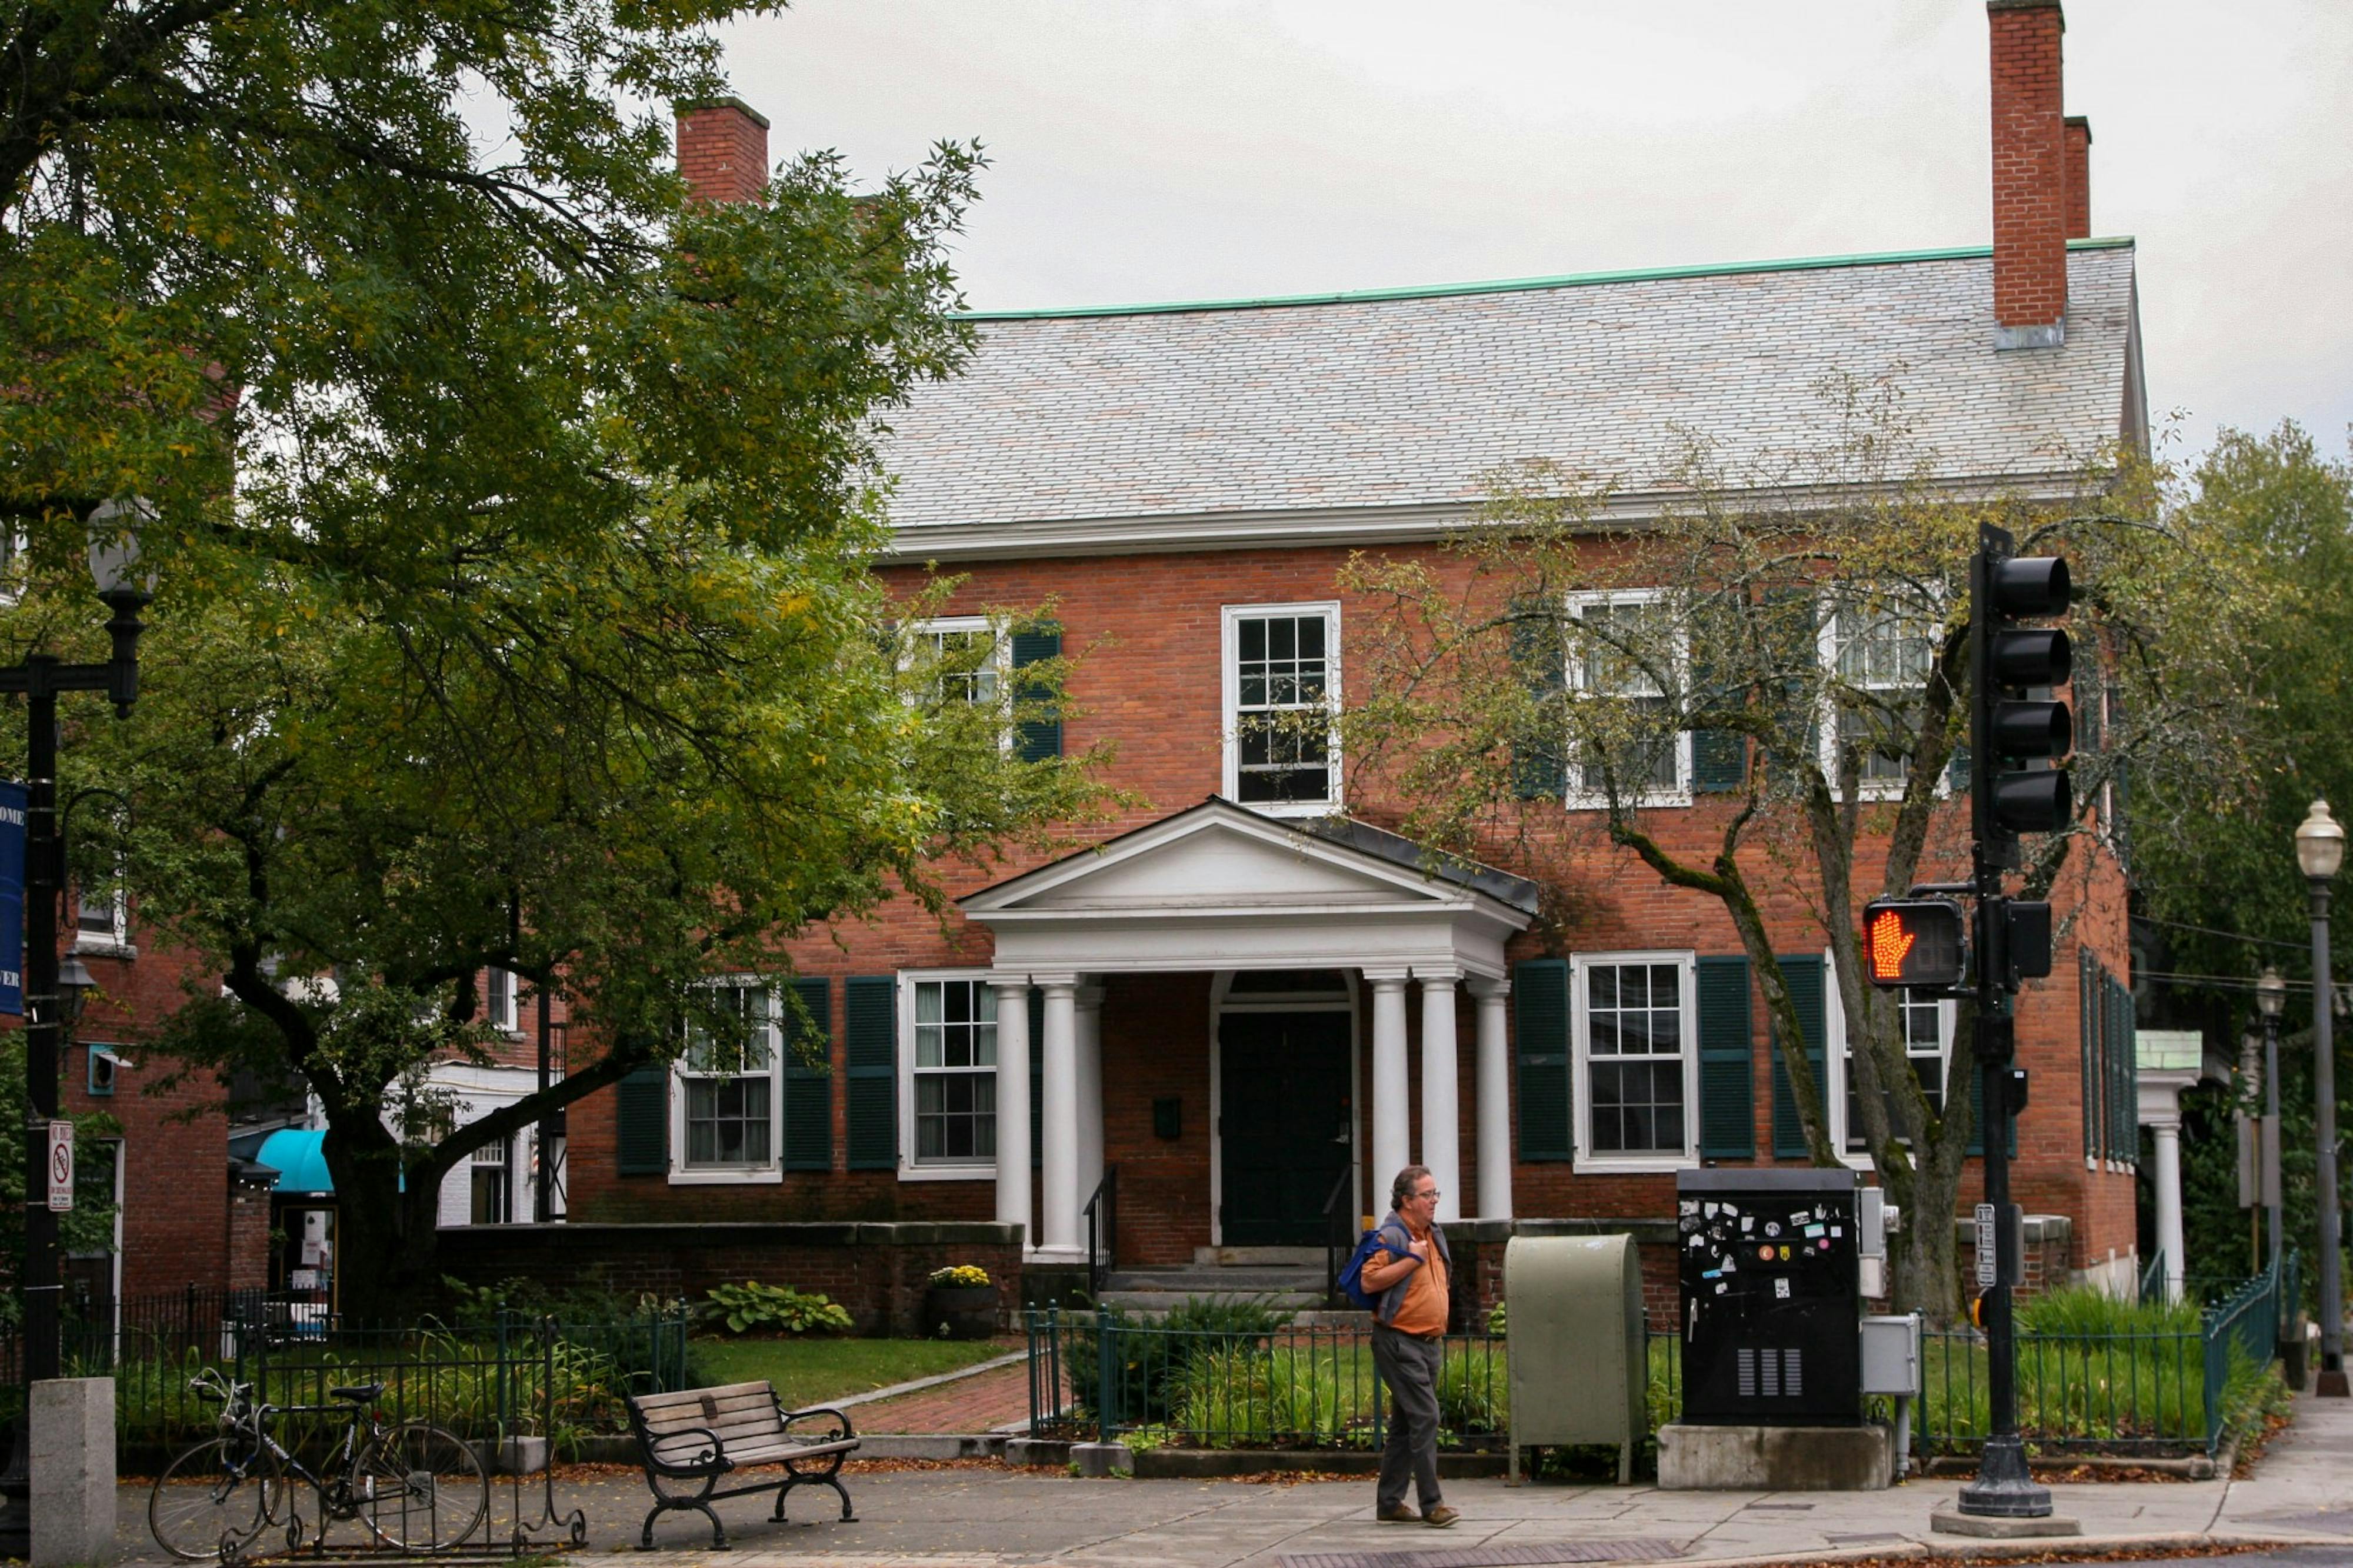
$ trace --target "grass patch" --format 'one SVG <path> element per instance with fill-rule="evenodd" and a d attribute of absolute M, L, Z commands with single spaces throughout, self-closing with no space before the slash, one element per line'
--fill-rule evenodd
<path fill-rule="evenodd" d="M 723 1384 L 767 1379 L 788 1408 L 803 1408 L 922 1377 L 955 1371 L 1005 1353 L 1006 1347 L 986 1341 L 855 1339 L 696 1339 L 690 1344 L 691 1364 L 697 1381 Z"/>

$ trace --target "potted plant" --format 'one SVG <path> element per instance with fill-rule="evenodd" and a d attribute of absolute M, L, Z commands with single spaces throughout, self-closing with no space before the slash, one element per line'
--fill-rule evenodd
<path fill-rule="evenodd" d="M 962 1340 L 984 1339 L 995 1333 L 998 1325 L 997 1291 L 988 1273 L 976 1265 L 962 1264 L 935 1269 L 927 1279 L 923 1322 L 926 1331 L 937 1337 Z"/>

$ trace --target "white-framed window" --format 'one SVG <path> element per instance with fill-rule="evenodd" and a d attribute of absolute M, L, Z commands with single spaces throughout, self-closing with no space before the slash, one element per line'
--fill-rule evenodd
<path fill-rule="evenodd" d="M 900 1072 L 902 1124 L 908 1129 L 901 1159 L 902 1175 L 923 1180 L 994 1177 L 997 1159 L 997 992 L 982 971 L 903 972 L 901 977 Z"/>
<path fill-rule="evenodd" d="M 1571 963 L 1577 1168 L 1596 1172 L 1671 1169 L 1695 1158 L 1697 1126 L 1695 954 L 1688 951 L 1577 953 Z"/>
<path fill-rule="evenodd" d="M 505 1139 L 496 1139 L 480 1148 L 470 1156 L 470 1223 L 478 1225 L 507 1223 L 511 1214 L 512 1177 L 509 1145 Z"/>
<path fill-rule="evenodd" d="M 1907 1059 L 1932 1109 L 1942 1115 L 1957 1016 L 1956 1001 L 1908 990 L 1893 993 L 1901 1012 Z M 1831 1110 L 1831 1137 L 1849 1163 L 1866 1168 L 1870 1163 L 1859 1106 L 1857 1083 L 1841 995 L 1825 954 L 1827 1025 L 1830 1037 L 1839 1043 L 1829 1062 L 1830 1083 L 1825 1086 Z"/>
<path fill-rule="evenodd" d="M 1689 731 L 1661 732 L 1656 728 L 1687 676 L 1688 637 L 1667 595 L 1654 590 L 1572 594 L 1567 600 L 1568 615 L 1581 628 L 1570 640 L 1565 684 L 1574 696 L 1613 700 L 1624 706 L 1625 729 L 1635 736 L 1617 763 L 1621 791 L 1630 784 L 1632 799 L 1646 805 L 1689 803 L 1693 742 Z M 1567 789 L 1573 804 L 1599 802 L 1607 794 L 1601 767 L 1570 745 Z"/>
<path fill-rule="evenodd" d="M 680 1089 L 672 1098 L 672 1182 L 779 1182 L 781 1042 L 775 994 L 764 984 L 745 977 L 715 981 L 709 990 L 719 1007 L 741 1019 L 741 1026 L 720 1035 L 691 1020 L 686 1047 L 674 1070 Z"/>
<path fill-rule="evenodd" d="M 128 955 L 132 950 L 127 895 L 119 880 L 104 886 L 78 886 L 75 890 L 75 952 L 100 952 L 114 955 Z"/>
<path fill-rule="evenodd" d="M 1912 764 L 1909 748 L 1892 751 L 1873 742 L 1892 742 L 1916 733 L 1917 719 L 1936 652 L 1939 624 L 1920 607 L 1863 590 L 1830 593 L 1821 602 L 1819 637 L 1821 665 L 1830 675 L 1831 721 L 1821 724 L 1821 767 L 1836 790 L 1842 750 L 1851 744 L 1862 747 L 1858 791 L 1864 799 L 1900 798 Z"/>
<path fill-rule="evenodd" d="M 951 616 L 918 622 L 909 632 L 926 665 L 937 671 L 934 683 L 940 698 L 1002 710 L 1009 708 L 1012 640 L 1008 628 L 990 616 Z M 1011 726 L 1007 727 L 1006 742 L 1011 744 Z"/>
<path fill-rule="evenodd" d="M 1340 607 L 1335 602 L 1315 604 L 1228 605 L 1222 615 L 1225 791 L 1229 798 L 1270 815 L 1323 815 L 1341 805 L 1341 757 L 1328 721 L 1340 706 Z"/>
<path fill-rule="evenodd" d="M 517 978 L 512 973 L 494 967 L 485 972 L 485 1020 L 491 1026 L 509 1035 L 519 1034 L 520 1021 Z"/>

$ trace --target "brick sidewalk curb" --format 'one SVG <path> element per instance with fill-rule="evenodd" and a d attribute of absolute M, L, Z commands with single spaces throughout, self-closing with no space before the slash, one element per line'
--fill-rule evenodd
<path fill-rule="evenodd" d="M 930 1389 L 1018 1363 L 1028 1359 L 1027 1351 L 1016 1351 L 954 1371 L 916 1379 L 830 1402 L 827 1407 L 848 1410 L 861 1405 Z"/>

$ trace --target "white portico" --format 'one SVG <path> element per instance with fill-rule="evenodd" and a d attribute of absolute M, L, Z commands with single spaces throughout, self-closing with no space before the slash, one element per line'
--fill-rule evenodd
<path fill-rule="evenodd" d="M 1355 1121 L 1337 1137 L 1319 1125 L 1294 1129 L 1293 1142 L 1345 1142 L 1358 1174 L 1357 1200 L 1378 1199 L 1366 1185 L 1416 1160 L 1430 1168 L 1442 1194 L 1440 1219 L 1461 1218 L 1457 989 L 1475 998 L 1472 1088 L 1479 1216 L 1510 1217 L 1511 1141 L 1504 943 L 1534 918 L 1535 885 L 1482 866 L 1444 861 L 1396 835 L 1353 819 L 1275 820 L 1214 795 L 1204 804 L 960 900 L 963 911 L 995 935 L 997 1147 L 1027 1148 L 1031 1051 L 1042 1052 L 1036 1258 L 1075 1261 L 1085 1250 L 1080 1212 L 1104 1171 L 1103 981 L 1120 976 L 1190 971 L 1227 984 L 1276 973 L 1348 974 L 1350 997 L 1369 993 L 1369 1073 L 1358 1067 L 1352 1021 L 1344 1058 L 1373 1107 L 1368 1160 Z M 1029 1163 L 1010 1158 L 997 1164 L 997 1218 L 1027 1224 L 1034 1208 Z M 1409 1009 L 1419 1003 L 1422 1055 L 1418 1097 L 1409 1073 Z M 1040 991 L 1039 1039 L 1031 1040 L 1027 993 Z M 1409 1147 L 1418 1100 L 1422 1146 Z"/>

